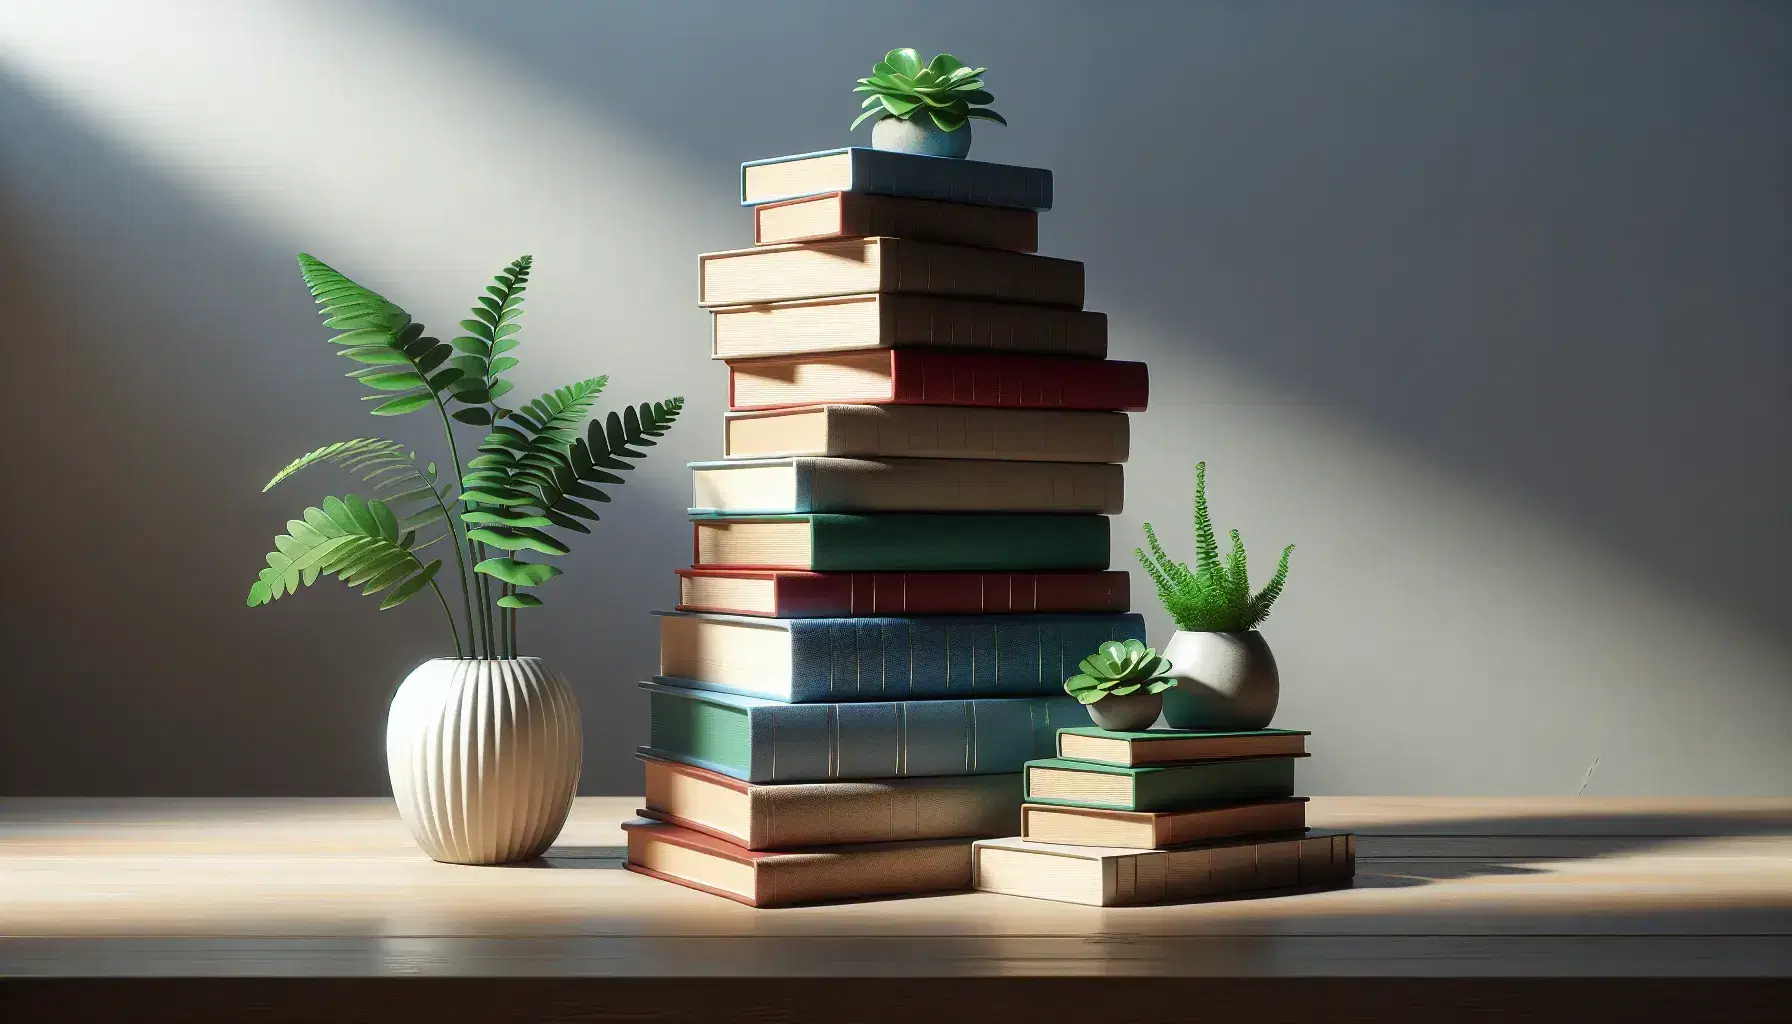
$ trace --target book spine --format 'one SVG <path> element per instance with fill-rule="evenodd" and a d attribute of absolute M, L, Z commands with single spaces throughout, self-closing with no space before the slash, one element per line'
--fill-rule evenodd
<path fill-rule="evenodd" d="M 1003 616 L 855 619 L 799 619 L 788 622 L 792 640 L 792 676 L 788 700 L 794 703 L 852 700 L 883 700 L 949 696 L 1034 696 L 1059 692 L 1064 679 L 1076 674 L 1078 662 L 1106 640 L 1146 639 L 1144 619 L 1135 613 L 1104 616 Z"/>
<path fill-rule="evenodd" d="M 793 848 L 960 837 L 994 837 L 1012 834 L 1018 823 L 1021 786 L 1017 774 L 993 774 L 952 778 L 782 785 L 749 788 L 750 849 Z"/>
<path fill-rule="evenodd" d="M 890 347 L 934 347 L 1005 352 L 1024 352 L 1100 359 L 1107 354 L 1108 323 L 1106 313 L 1019 304 L 904 294 L 883 296 L 880 300 L 881 333 Z"/>
<path fill-rule="evenodd" d="M 1009 461 L 1042 461 L 1124 463 L 1129 455 L 1130 426 L 1127 414 L 1115 412 L 984 408 L 965 406 L 888 405 L 884 406 L 832 406 L 826 412 L 832 454 L 860 456 L 991 459 Z"/>
<path fill-rule="evenodd" d="M 773 855 L 757 863 L 757 907 L 793 906 L 834 900 L 964 891 L 971 887 L 971 839 L 950 839 L 859 847 L 847 851 Z"/>
<path fill-rule="evenodd" d="M 892 351 L 893 401 L 900 404 L 920 404 L 1120 411 L 1143 411 L 1147 406 L 1149 390 L 1147 367 L 1140 362 L 1080 360 L 1030 356 L 1001 356 L 933 350 L 898 350 Z"/>
<path fill-rule="evenodd" d="M 846 193 L 840 197 L 841 217 L 840 234 L 848 236 L 885 236 L 1030 253 L 1037 250 L 1038 213 L 1028 210 L 992 207 L 968 211 L 963 204 L 944 203 L 931 200 Z"/>
<path fill-rule="evenodd" d="M 1294 790 L 1294 762 L 1293 758 L 1267 757 L 1214 762 L 1164 771 L 1147 771 L 1134 773 L 1134 799 L 1131 811 L 1166 811 L 1208 801 L 1248 801 L 1292 797 Z"/>
<path fill-rule="evenodd" d="M 1045 211 L 1052 207 L 1052 178 L 1050 170 L 942 158 L 920 157 L 855 147 L 851 151 L 851 191 Z"/>
<path fill-rule="evenodd" d="M 1130 857 L 1109 859 L 1115 870 L 1107 905 L 1132 905 L 1228 895 L 1261 890 L 1340 884 L 1354 876 L 1354 835 L 1335 834 L 1212 847 L 1208 849 L 1143 853 Z M 1198 863 L 1180 865 L 1176 871 L 1168 871 L 1158 862 L 1170 857 Z"/>
<path fill-rule="evenodd" d="M 1103 516 L 1036 516 L 992 514 L 969 516 L 890 515 L 866 516 L 824 514 L 812 516 L 811 568 L 817 571 L 1106 570 L 1109 556 L 1109 519 Z"/>
<path fill-rule="evenodd" d="M 768 705 L 751 708 L 751 767 L 745 781 L 763 783 L 1011 773 L 1052 747 L 1057 726 L 1088 724 L 1088 714 L 1074 698 L 1055 697 L 959 700 L 945 699 L 898 702 Z M 684 699 L 655 693 L 655 699 Z"/>
<path fill-rule="evenodd" d="M 795 512 L 982 512 L 1119 514 L 1123 506 L 1123 472 L 1118 464 L 898 458 L 875 460 L 801 457 L 792 460 L 796 473 Z"/>
<path fill-rule="evenodd" d="M 834 573 L 777 577 L 777 616 L 794 618 L 913 615 L 1125 612 L 1130 606 L 1129 574 L 1119 571 L 1048 573 Z"/>
<path fill-rule="evenodd" d="M 951 246 L 894 238 L 879 239 L 878 268 L 881 292 L 952 296 L 1023 303 L 1080 310 L 1084 301 L 1084 265 L 1077 261 L 962 246 Z"/>

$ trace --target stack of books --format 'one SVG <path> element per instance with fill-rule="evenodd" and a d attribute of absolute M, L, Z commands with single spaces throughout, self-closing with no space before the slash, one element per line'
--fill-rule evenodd
<path fill-rule="evenodd" d="M 975 886 L 983 891 L 1102 906 L 1195 899 L 1268 889 L 1335 886 L 1349 881 L 1354 874 L 1354 835 L 1305 829 L 1305 798 L 1294 796 L 1294 763 L 1305 754 L 1305 732 L 1270 729 L 1250 732 L 1214 733 L 1168 731 L 1114 732 L 1082 726 L 1059 731 L 1056 757 L 1027 763 L 1020 837 L 976 842 L 974 856 Z"/>
<path fill-rule="evenodd" d="M 730 371 L 722 460 L 694 464 L 693 567 L 680 571 L 678 609 L 660 613 L 661 671 L 652 683 L 645 819 L 627 824 L 629 868 L 757 906 L 970 889 L 972 840 L 1016 831 L 1023 763 L 1051 754 L 1057 730 L 1090 722 L 1061 684 L 1102 641 L 1145 638 L 1143 618 L 1129 612 L 1128 574 L 1109 570 L 1109 516 L 1120 511 L 1129 417 L 1147 401 L 1146 367 L 1107 359 L 1106 316 L 1083 310 L 1083 264 L 1036 255 L 1039 212 L 1052 203 L 1049 171 L 961 160 L 851 149 L 743 164 L 741 202 L 754 210 L 754 247 L 700 257 L 700 303 L 714 313 L 713 353 Z"/>

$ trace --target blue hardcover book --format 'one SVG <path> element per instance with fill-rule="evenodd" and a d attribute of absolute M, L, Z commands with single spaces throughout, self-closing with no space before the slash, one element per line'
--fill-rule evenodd
<path fill-rule="evenodd" d="M 656 612 L 660 617 L 661 657 L 659 681 L 685 687 L 742 694 L 789 703 L 1060 695 L 1064 680 L 1077 673 L 1078 662 L 1108 640 L 1146 639 L 1143 617 L 1134 613 L 1053 614 L 779 619 L 693 612 Z"/>
<path fill-rule="evenodd" d="M 741 204 L 749 206 L 835 192 L 856 192 L 1045 211 L 1052 207 L 1052 172 L 1044 169 L 853 147 L 745 162 L 741 166 Z"/>
<path fill-rule="evenodd" d="M 1026 761 L 1051 755 L 1057 728 L 1090 724 L 1086 709 L 1069 696 L 804 705 L 642 682 L 650 697 L 650 741 L 641 754 L 694 765 L 751 783 L 770 783 L 1009 773 L 1019 771 Z"/>

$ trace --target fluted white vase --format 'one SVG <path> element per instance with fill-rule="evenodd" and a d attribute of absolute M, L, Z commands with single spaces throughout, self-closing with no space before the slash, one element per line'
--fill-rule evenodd
<path fill-rule="evenodd" d="M 446 863 L 490 865 L 530 859 L 543 853 L 560 833 L 570 810 L 582 767 L 582 729 L 577 699 L 567 683 L 536 657 L 509 659 L 435 659 L 422 664 L 405 679 L 392 700 L 387 725 L 388 769 L 398 809 L 416 843 L 433 859 Z"/>

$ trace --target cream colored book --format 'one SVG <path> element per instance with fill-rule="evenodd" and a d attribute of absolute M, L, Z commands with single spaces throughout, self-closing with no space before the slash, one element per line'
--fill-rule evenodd
<path fill-rule="evenodd" d="M 1027 254 L 879 236 L 759 247 L 700 255 L 700 304 L 706 307 L 775 302 L 870 292 L 922 294 L 1007 301 L 1080 309 L 1084 300 L 1084 268 L 1081 262 Z"/>
<path fill-rule="evenodd" d="M 1030 210 L 847 192 L 836 192 L 755 206 L 755 245 L 763 245 L 846 237 L 887 236 L 1026 252 L 1038 250 L 1038 213 Z"/>
<path fill-rule="evenodd" d="M 1030 841 L 1071 845 L 1141 849 L 1161 849 L 1220 839 L 1267 833 L 1299 831 L 1305 827 L 1305 798 L 1288 798 L 1268 801 L 1211 805 L 1175 811 L 1137 812 L 1069 806 L 1027 804 L 1023 808 L 1022 837 Z"/>
<path fill-rule="evenodd" d="M 1123 468 L 1117 464 L 897 458 L 879 460 L 801 457 L 794 458 L 693 463 L 693 512 L 748 513 L 867 512 L 1010 512 L 1118 514 L 1123 510 Z"/>
<path fill-rule="evenodd" d="M 914 457 L 919 458 L 1091 463 L 1124 463 L 1129 456 L 1129 419 L 1125 413 L 939 406 L 905 406 L 829 405 L 726 414 L 724 422 L 724 454 L 731 459 L 809 456 L 852 458 Z"/>
<path fill-rule="evenodd" d="M 1038 843 L 1016 838 L 977 841 L 973 849 L 973 885 L 981 891 L 1096 906 L 1115 906 L 1202 899 L 1263 890 L 1342 886 L 1354 876 L 1355 838 L 1353 834 L 1310 831 L 1306 834 L 1229 840 L 1171 850 L 1131 850 Z"/>
<path fill-rule="evenodd" d="M 871 293 L 713 309 L 712 356 L 720 360 L 899 347 L 924 347 L 1104 358 L 1107 352 L 1107 316 L 1100 312 L 980 300 Z"/>

